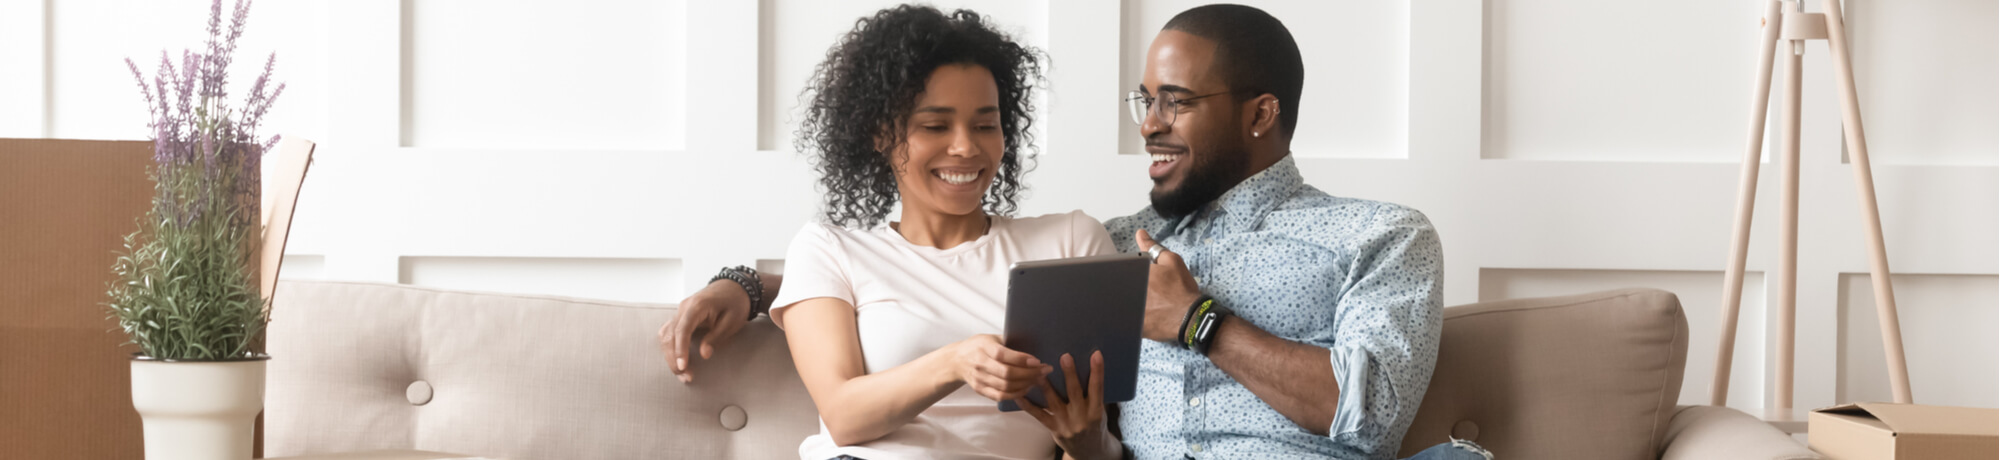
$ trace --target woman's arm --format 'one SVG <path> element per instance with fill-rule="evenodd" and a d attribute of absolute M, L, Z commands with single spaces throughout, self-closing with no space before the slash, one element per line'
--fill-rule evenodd
<path fill-rule="evenodd" d="M 782 309 L 787 339 L 795 365 L 835 445 L 852 445 L 880 438 L 914 419 L 917 415 L 969 381 L 984 394 L 1010 399 L 1025 393 L 1035 380 L 1052 370 L 1029 355 L 1004 348 L 995 335 L 980 335 L 933 351 L 907 363 L 871 374 L 865 372 L 854 306 L 835 298 L 814 298 Z"/>
<path fill-rule="evenodd" d="M 768 311 L 771 302 L 776 299 L 783 281 L 783 276 L 759 272 L 758 276 L 764 288 L 762 295 L 764 305 L 750 305 L 749 297 L 742 286 L 729 280 L 716 280 L 679 303 L 674 317 L 662 326 L 657 333 L 657 340 L 662 353 L 670 365 L 670 369 L 682 383 L 692 383 L 693 376 L 689 369 L 690 355 L 696 346 L 694 336 L 699 333 L 704 335 L 699 346 L 699 357 L 709 359 L 717 349 L 725 344 L 748 323 L 751 311 Z"/>

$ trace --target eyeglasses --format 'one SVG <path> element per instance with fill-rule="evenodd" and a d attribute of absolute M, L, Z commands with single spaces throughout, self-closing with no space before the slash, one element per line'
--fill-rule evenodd
<path fill-rule="evenodd" d="M 1130 116 L 1136 124 L 1144 125 L 1149 112 L 1158 118 L 1163 125 L 1172 125 L 1175 121 L 1175 117 L 1190 101 L 1219 95 L 1235 93 L 1235 91 L 1226 91 L 1183 98 L 1168 94 L 1163 94 L 1159 99 L 1140 91 L 1128 91 L 1126 99 Z M 1154 105 L 1156 99 L 1160 100 L 1164 103 Z"/>

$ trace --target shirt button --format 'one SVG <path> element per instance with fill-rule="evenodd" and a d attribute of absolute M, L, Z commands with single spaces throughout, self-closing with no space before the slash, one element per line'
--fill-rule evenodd
<path fill-rule="evenodd" d="M 1198 407 L 1200 404 L 1200 397 L 1194 397 L 1189 402 L 1190 406 L 1194 407 Z"/>
<path fill-rule="evenodd" d="M 1200 444 L 1196 443 L 1197 444 L 1191 444 L 1190 448 L 1193 452 L 1198 453 L 1202 452 L 1203 448 Z"/>
<path fill-rule="evenodd" d="M 1204 239 L 1204 244 L 1206 245 L 1210 245 L 1214 244 L 1212 238 L 1208 238 Z"/>

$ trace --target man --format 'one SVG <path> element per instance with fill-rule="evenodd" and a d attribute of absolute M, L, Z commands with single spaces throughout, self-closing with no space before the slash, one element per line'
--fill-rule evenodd
<path fill-rule="evenodd" d="M 1435 231 L 1419 211 L 1392 204 L 1329 196 L 1304 182 L 1288 151 L 1297 121 L 1304 66 L 1296 44 L 1282 23 L 1260 10 L 1240 5 L 1210 5 L 1187 10 L 1169 21 L 1152 44 L 1139 88 L 1128 96 L 1150 155 L 1151 207 L 1105 223 L 1120 251 L 1155 254 L 1147 301 L 1137 398 L 1118 405 L 1113 422 L 1127 452 L 1137 458 L 1393 458 L 1422 398 L 1435 363 L 1441 324 L 1441 250 Z M 691 381 L 686 358 L 695 333 L 707 331 L 699 353 L 706 358 L 751 316 L 751 298 L 772 299 L 781 277 L 735 272 L 690 297 L 660 333 L 661 347 L 684 382 Z M 1486 458 L 1477 447 L 1440 444 L 1416 458 Z"/>

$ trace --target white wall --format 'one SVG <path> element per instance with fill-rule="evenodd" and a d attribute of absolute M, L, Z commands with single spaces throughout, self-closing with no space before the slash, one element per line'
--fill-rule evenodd
<path fill-rule="evenodd" d="M 885 1 L 634 1 L 267 0 L 258 4 L 242 46 L 238 84 L 271 49 L 280 52 L 278 77 L 291 85 L 266 126 L 322 142 L 296 218 L 288 276 L 395 282 L 672 302 L 724 264 L 778 267 L 790 235 L 813 215 L 818 198 L 803 160 L 788 149 L 799 87 L 833 38 Z M 1694 330 L 1683 402 L 1706 401 L 1760 3 L 1747 0 L 1705 0 L 1658 4 L 1593 0 L 1383 1 L 1362 2 L 1252 1 L 1286 20 L 1304 47 L 1309 78 L 1296 154 L 1310 182 L 1331 193 L 1407 203 L 1425 211 L 1440 228 L 1446 247 L 1448 304 L 1642 285 L 1679 292 Z M 1996 254 L 2000 254 L 2000 187 L 1996 187 L 1998 13 L 1992 0 L 1851 0 L 1849 18 L 1881 205 L 1920 403 L 1996 405 Z M 1083 209 L 1104 219 L 1138 210 L 1148 184 L 1120 98 L 1141 66 L 1145 45 L 1165 19 L 1196 1 L 942 1 L 987 12 L 1054 59 L 1039 124 L 1042 151 L 1027 214 Z M 207 3 L 196 0 L 0 0 L 0 136 L 141 139 L 145 115 L 121 59 L 130 55 L 150 68 L 160 48 L 197 46 Z M 1824 46 L 1807 53 L 1800 254 L 1797 407 L 1885 398 L 1850 169 L 1843 161 Z M 1758 408 L 1768 371 L 1764 275 L 1774 263 L 1776 172 L 1766 164 L 1731 405 Z"/>

